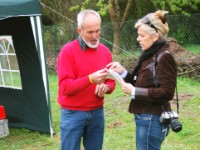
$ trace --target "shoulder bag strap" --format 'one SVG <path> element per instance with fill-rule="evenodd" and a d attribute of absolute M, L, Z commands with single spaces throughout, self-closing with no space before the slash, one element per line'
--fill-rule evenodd
<path fill-rule="evenodd" d="M 165 50 L 165 51 L 157 55 L 154 55 L 153 60 L 154 61 L 153 66 L 153 81 L 155 86 L 158 87 L 158 81 L 156 69 L 157 63 L 157 61 L 158 63 L 160 59 L 165 53 L 169 53 L 169 51 Z M 176 96 L 177 110 L 178 115 L 179 113 L 179 104 L 178 95 L 177 84 L 175 88 Z"/>

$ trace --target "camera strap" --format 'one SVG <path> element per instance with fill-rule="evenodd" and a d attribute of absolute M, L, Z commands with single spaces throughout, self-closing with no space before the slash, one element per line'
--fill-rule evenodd
<path fill-rule="evenodd" d="M 154 55 L 153 58 L 153 62 L 154 60 L 153 65 L 153 69 L 152 67 L 153 75 L 153 81 L 155 86 L 158 87 L 158 80 L 156 68 L 157 64 L 162 56 L 163 54 L 168 53 L 170 52 L 166 50 L 161 53 L 157 55 Z M 179 103 L 178 96 L 177 83 L 175 89 L 176 94 L 176 98 L 177 110 L 178 115 L 179 113 Z M 164 108 L 163 109 L 164 111 Z"/>
<path fill-rule="evenodd" d="M 179 115 L 179 106 L 178 95 L 177 84 L 176 87 L 176 91 L 175 89 L 176 93 L 176 97 L 177 107 L 177 112 Z"/>

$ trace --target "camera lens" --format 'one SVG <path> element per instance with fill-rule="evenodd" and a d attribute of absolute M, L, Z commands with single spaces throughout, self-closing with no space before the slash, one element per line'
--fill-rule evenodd
<path fill-rule="evenodd" d="M 171 128 L 174 132 L 178 132 L 182 130 L 182 124 L 177 120 L 179 119 L 172 119 L 170 124 Z"/>

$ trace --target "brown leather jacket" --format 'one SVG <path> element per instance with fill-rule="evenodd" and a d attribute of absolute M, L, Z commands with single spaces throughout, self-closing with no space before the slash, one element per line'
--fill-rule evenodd
<path fill-rule="evenodd" d="M 173 57 L 167 49 L 168 49 L 168 44 L 166 44 L 153 56 L 144 61 L 142 64 L 141 70 L 139 72 L 135 85 L 135 99 L 131 101 L 129 108 L 129 112 L 131 113 L 138 114 L 151 114 L 160 116 L 163 111 L 163 107 L 165 112 L 166 111 L 172 110 L 171 109 L 169 101 L 172 100 L 175 92 L 176 82 L 177 72 L 177 68 L 176 63 Z M 153 80 L 153 70 L 154 62 L 155 55 L 157 56 L 156 61 L 156 71 L 158 82 L 158 86 L 156 87 Z M 125 79 L 126 82 L 132 83 L 133 81 L 131 74 L 128 74 Z"/>

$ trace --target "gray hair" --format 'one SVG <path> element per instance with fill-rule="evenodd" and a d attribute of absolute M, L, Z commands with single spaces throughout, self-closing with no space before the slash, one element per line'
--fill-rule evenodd
<path fill-rule="evenodd" d="M 158 33 L 160 37 L 166 37 L 169 31 L 168 23 L 166 22 L 165 15 L 165 14 L 169 13 L 167 11 L 159 10 L 154 13 L 150 13 L 148 14 L 144 17 L 136 22 L 135 27 L 136 28 L 142 27 L 147 33 L 151 34 Z M 149 22 L 145 21 L 148 19 Z"/>
<path fill-rule="evenodd" d="M 98 12 L 97 12 L 93 10 L 87 9 L 88 10 L 84 10 L 79 13 L 78 12 L 77 18 L 77 22 L 78 28 L 82 28 L 84 21 L 85 16 L 87 16 L 87 14 L 94 14 L 100 21 L 101 23 L 101 18 Z"/>

